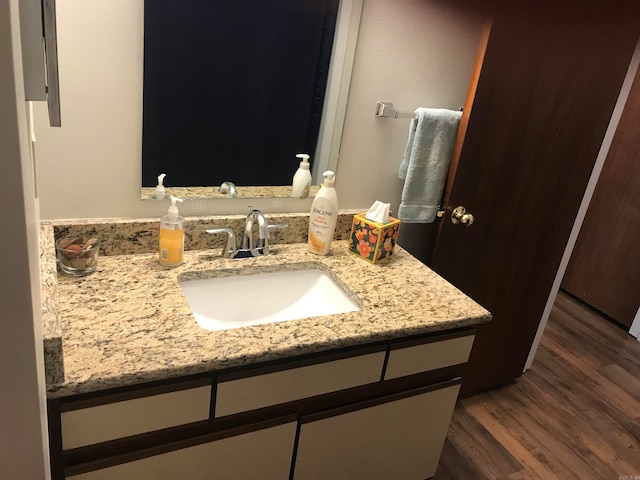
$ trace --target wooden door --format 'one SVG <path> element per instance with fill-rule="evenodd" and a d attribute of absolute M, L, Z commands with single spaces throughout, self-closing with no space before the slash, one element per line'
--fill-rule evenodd
<path fill-rule="evenodd" d="M 628 67 L 638 35 L 638 27 L 617 11 L 587 12 L 586 7 L 582 10 L 515 13 L 495 12 L 486 50 L 472 101 L 468 102 L 461 125 L 464 141 L 458 150 L 459 161 L 445 198 L 445 211 L 431 267 L 493 313 L 493 321 L 479 329 L 463 382 L 462 394 L 466 394 L 506 383 L 522 373 L 580 203 Z M 452 209 L 462 205 L 476 217 L 472 226 L 454 225 L 449 219 Z"/>
<path fill-rule="evenodd" d="M 637 73 L 595 190 L 563 280 L 562 288 L 626 326 L 630 327 L 640 306 L 640 221 L 640 68 Z"/>

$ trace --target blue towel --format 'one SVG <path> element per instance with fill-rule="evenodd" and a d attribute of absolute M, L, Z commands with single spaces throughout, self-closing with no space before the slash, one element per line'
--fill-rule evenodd
<path fill-rule="evenodd" d="M 437 109 L 417 108 L 416 113 L 416 118 L 412 119 L 405 154 L 399 170 L 399 177 L 405 181 L 398 213 L 399 220 L 410 223 L 432 223 L 435 219 L 445 184 L 462 112 L 443 109 Z"/>

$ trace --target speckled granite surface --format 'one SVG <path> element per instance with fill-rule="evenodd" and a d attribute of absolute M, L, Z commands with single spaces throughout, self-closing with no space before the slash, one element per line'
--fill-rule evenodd
<path fill-rule="evenodd" d="M 53 222 L 43 222 L 41 226 L 40 245 L 40 257 L 42 298 L 43 338 L 45 357 L 45 373 L 47 385 L 64 382 L 62 332 L 59 321 L 57 276 L 54 243 L 54 239 L 67 234 L 74 235 L 85 234 L 101 238 L 101 257 L 115 255 L 124 255 L 156 252 L 158 247 L 159 225 L 159 218 L 143 218 L 139 219 L 88 219 L 60 220 Z M 232 216 L 187 217 L 185 227 L 185 250 L 199 250 L 211 248 L 222 248 L 224 240 L 223 236 L 210 236 L 204 231 L 208 228 L 231 227 L 239 236 L 243 230 L 245 215 L 234 215 Z M 308 223 L 308 214 L 296 214 L 280 214 L 267 216 L 269 223 L 283 223 L 289 226 L 285 229 L 272 231 L 272 244 L 306 242 Z M 349 236 L 353 214 L 358 212 L 342 211 L 338 218 L 335 237 L 339 239 L 345 239 Z"/>
<path fill-rule="evenodd" d="M 43 331 L 43 340 L 45 367 L 45 377 L 47 385 L 64 381 L 64 376 L 62 356 L 62 338 L 58 312 L 58 294 L 56 264 L 53 229 L 52 225 L 48 223 L 42 223 L 40 234 L 40 250 L 41 296 Z"/>
<path fill-rule="evenodd" d="M 347 252 L 347 241 L 334 241 L 329 257 L 320 257 L 308 252 L 305 243 L 275 243 L 269 256 L 255 259 L 229 260 L 219 257 L 219 248 L 186 251 L 184 265 L 174 269 L 167 269 L 159 265 L 155 253 L 101 256 L 97 272 L 79 279 L 59 274 L 57 283 L 59 317 L 64 355 L 64 382 L 48 384 L 48 396 L 52 398 L 264 361 L 410 335 L 473 325 L 487 321 L 491 315 L 484 309 L 399 247 L 388 263 L 372 265 Z M 221 270 L 248 273 L 257 269 L 279 269 L 284 265 L 290 268 L 318 267 L 332 272 L 363 307 L 361 311 L 220 331 L 205 331 L 198 326 L 177 282 L 181 275 L 212 276 Z M 282 221 L 274 216 L 270 222 Z"/>
<path fill-rule="evenodd" d="M 283 198 L 290 197 L 293 186 L 236 186 L 237 194 L 237 198 Z M 170 196 L 175 196 L 184 199 L 217 198 L 229 198 L 229 195 L 220 193 L 219 186 L 211 186 L 209 187 L 165 187 L 165 193 Z M 152 195 L 155 191 L 155 187 L 141 187 L 141 199 L 152 199 Z M 316 186 L 311 186 L 309 196 L 315 196 L 320 187 Z"/>

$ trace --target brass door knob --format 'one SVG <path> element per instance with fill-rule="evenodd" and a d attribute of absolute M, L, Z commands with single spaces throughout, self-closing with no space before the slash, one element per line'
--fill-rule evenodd
<path fill-rule="evenodd" d="M 474 221 L 474 216 L 466 211 L 466 209 L 462 206 L 457 206 L 452 212 L 451 216 L 451 220 L 453 224 L 461 224 L 467 226 L 467 227 L 472 225 Z"/>

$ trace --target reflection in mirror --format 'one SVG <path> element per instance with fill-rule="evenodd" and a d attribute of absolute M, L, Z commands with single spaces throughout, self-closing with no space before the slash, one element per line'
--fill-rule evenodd
<path fill-rule="evenodd" d="M 271 198 L 290 197 L 292 192 L 292 186 L 236 186 L 236 197 L 232 196 L 229 191 L 219 186 L 207 186 L 203 187 L 167 187 L 163 198 L 167 198 L 173 196 L 183 199 L 220 198 Z M 155 196 L 155 188 L 151 187 L 143 187 L 141 190 L 141 199 L 157 199 Z M 310 188 L 309 196 L 314 197 L 320 187 L 316 185 Z"/>
<path fill-rule="evenodd" d="M 237 197 L 290 196 L 292 176 L 298 167 L 297 153 L 309 152 L 315 161 L 338 11 L 338 0 L 274 0 L 255 2 L 238 2 L 234 0 L 149 0 L 145 2 L 143 120 L 143 199 L 152 196 L 159 173 L 167 173 L 165 185 L 183 197 L 231 197 L 230 192 L 219 189 L 223 182 L 231 181 L 237 184 Z"/>

